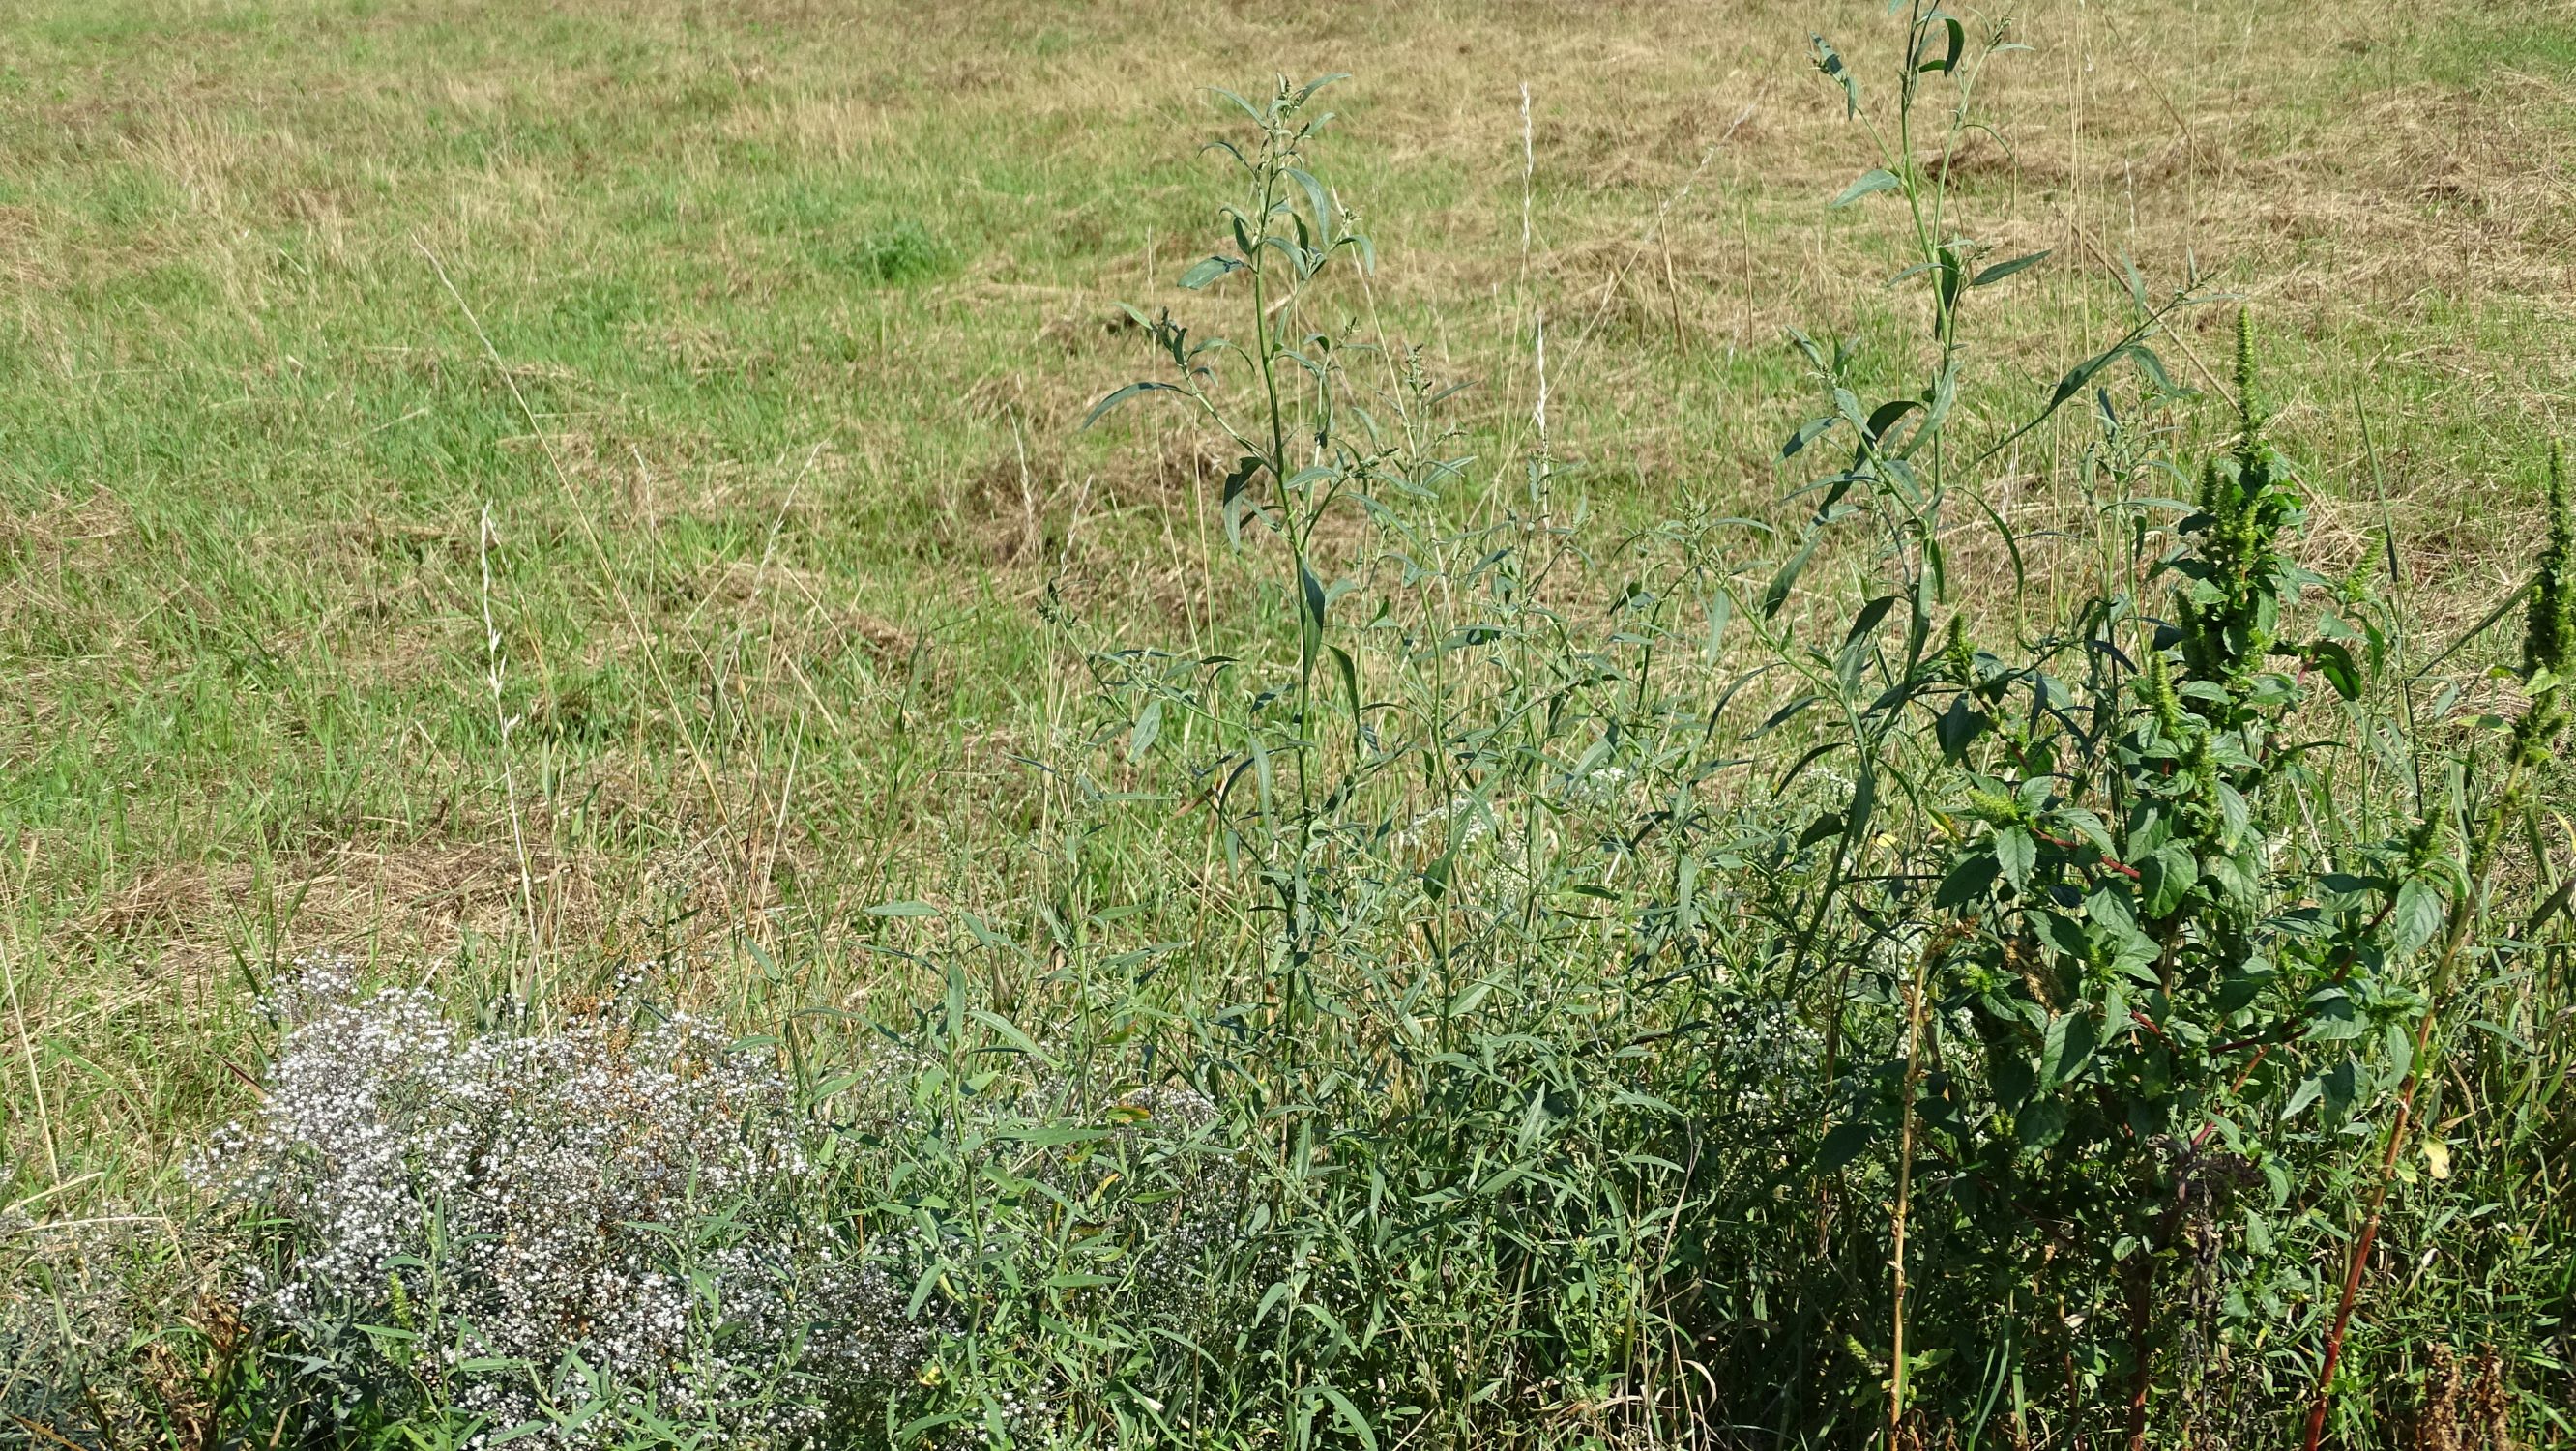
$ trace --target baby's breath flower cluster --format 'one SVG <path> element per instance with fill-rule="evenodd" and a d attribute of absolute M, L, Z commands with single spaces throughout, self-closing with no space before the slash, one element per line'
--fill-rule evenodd
<path fill-rule="evenodd" d="M 1119 1130 L 1126 1167 L 1118 1173 L 1156 1185 L 1155 1192 L 1125 1196 L 1114 1232 L 1127 1241 L 1134 1261 L 1130 1279 L 1137 1303 L 1175 1329 L 1195 1337 L 1211 1333 L 1230 1307 L 1212 1287 L 1223 1277 L 1211 1273 L 1214 1261 L 1244 1247 L 1243 1224 L 1253 1186 L 1245 1166 L 1230 1150 L 1217 1108 L 1203 1093 L 1188 1085 L 1164 1083 L 1138 1087 L 1118 1096 L 1107 1117 Z M 1096 1196 L 1111 1186 L 1103 1182 L 1084 1187 Z"/>
<path fill-rule="evenodd" d="M 616 1417 L 592 1415 L 581 1434 L 564 1429 L 589 1411 L 652 1407 L 659 1417 L 770 1445 L 808 1441 L 905 1379 L 927 1350 L 929 1332 L 906 1319 L 904 1297 L 883 1269 L 804 1209 L 810 1165 L 781 1076 L 692 1016 L 598 1011 L 554 1032 L 461 1030 L 424 989 L 359 993 L 346 966 L 310 966 L 271 1003 L 287 1031 L 256 1117 L 221 1132 L 193 1166 L 199 1183 L 284 1227 L 274 1270 L 252 1272 L 245 1304 L 327 1355 L 335 1392 L 346 1407 L 402 1404 L 470 1420 L 488 1436 L 533 1423 L 560 1445 L 600 1442 Z"/>

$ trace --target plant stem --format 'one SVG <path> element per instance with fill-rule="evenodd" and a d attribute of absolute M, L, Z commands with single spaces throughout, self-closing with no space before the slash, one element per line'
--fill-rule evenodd
<path fill-rule="evenodd" d="M 1921 1047 L 1926 960 L 1919 957 L 1908 1003 L 1907 1069 L 1904 1083 L 1896 1199 L 1892 1217 L 1891 1375 L 1886 1435 L 1886 1451 L 1899 1451 L 1906 1380 L 1904 1321 L 1906 1289 L 1906 1254 L 1915 1125 L 1914 1103 L 1922 1075 Z"/>
<path fill-rule="evenodd" d="M 2155 1258 L 2157 1246 L 2141 1244 L 2130 1278 L 2129 1331 L 2132 1362 L 2131 1389 L 2128 1405 L 2128 1451 L 2146 1451 L 2147 1408 L 2152 1379 L 2150 1341 L 2153 1325 Z M 2178 1218 L 2182 1186 L 2178 1183 L 2174 1207 L 2166 1216 L 2168 1223 Z"/>
<path fill-rule="evenodd" d="M 2524 762 L 2519 752 L 2472 849 L 2467 882 L 2449 914 L 2443 944 L 2413 1038 L 2408 1070 L 2400 1086 L 2395 1113 L 2361 1227 L 2350 1252 L 2341 1293 L 2320 1363 L 2301 1451 L 2317 1451 L 2328 1410 L 2328 1396 L 2397 1163 L 2407 1139 L 2445 988 L 2472 926 L 2483 914 L 2496 847 L 2520 797 Z"/>

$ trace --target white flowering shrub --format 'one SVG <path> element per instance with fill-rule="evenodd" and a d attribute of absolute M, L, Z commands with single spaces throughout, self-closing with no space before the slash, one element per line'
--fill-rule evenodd
<path fill-rule="evenodd" d="M 1117 1231 L 1119 1248 L 1132 1262 L 1133 1293 L 1152 1321 L 1196 1339 L 1209 1339 L 1236 1307 L 1224 1289 L 1230 1277 L 1210 1272 L 1248 1247 L 1244 1227 L 1256 1184 L 1216 1105 L 1195 1087 L 1156 1083 L 1120 1095 L 1107 1116 L 1115 1129 L 1112 1151 L 1088 1167 L 1095 1197 L 1115 1185 L 1142 1181 L 1146 1187 L 1129 1192 Z"/>
<path fill-rule="evenodd" d="M 251 1209 L 266 1230 L 267 1261 L 249 1272 L 245 1308 L 295 1341 L 311 1385 L 342 1423 L 439 1416 L 471 1440 L 534 1433 L 566 1445 L 610 1444 L 621 1428 L 647 1422 L 763 1444 L 802 1444 L 867 1420 L 922 1359 L 936 1324 L 907 1314 L 907 1291 L 815 1206 L 819 1176 L 781 1075 L 689 1016 L 599 1011 L 552 1032 L 461 1030 L 422 989 L 359 995 L 345 969 L 310 969 L 273 1003 L 287 1030 L 257 1115 L 218 1134 L 194 1166 L 201 1184 Z"/>

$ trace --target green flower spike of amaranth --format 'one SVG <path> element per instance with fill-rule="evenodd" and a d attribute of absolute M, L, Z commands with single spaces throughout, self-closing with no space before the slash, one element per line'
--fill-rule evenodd
<path fill-rule="evenodd" d="M 2529 765 L 2544 757 L 2569 718 L 2568 681 L 2576 672 L 2576 510 L 2572 507 L 2561 453 L 2553 447 L 2549 466 L 2548 541 L 2540 556 L 2528 608 L 2521 673 L 2531 689 L 2531 704 L 2516 729 L 2516 745 Z"/>
<path fill-rule="evenodd" d="M 2553 447 L 2549 467 L 2548 504 L 2548 541 L 2538 560 L 2538 571 L 2528 615 L 2523 664 L 2525 677 L 2536 677 L 2543 672 L 2564 680 L 2576 663 L 2576 518 L 2571 517 L 2571 503 L 2561 452 Z"/>
<path fill-rule="evenodd" d="M 1975 652 L 1966 635 L 1963 615 L 1954 614 L 1949 621 L 1944 649 L 1944 660 L 1953 679 L 1963 687 L 1973 687 L 1978 684 L 1975 666 Z"/>

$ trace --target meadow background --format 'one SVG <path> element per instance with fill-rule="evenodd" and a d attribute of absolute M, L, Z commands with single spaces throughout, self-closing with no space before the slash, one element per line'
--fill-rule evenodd
<path fill-rule="evenodd" d="M 911 903 L 1002 925 L 1029 953 L 975 986 L 1005 1010 L 1064 961 L 1251 921 L 1161 828 L 1100 828 L 1099 782 L 1059 766 L 1098 745 L 1096 660 L 1127 645 L 1234 649 L 1263 572 L 1228 549 L 1213 493 L 1231 463 L 1178 412 L 1130 407 L 1084 430 L 1091 403 L 1141 372 L 1148 350 L 1117 304 L 1189 306 L 1174 279 L 1209 247 L 1216 116 L 1203 88 L 1338 71 L 1329 178 L 1375 239 L 1371 316 L 1461 383 L 1454 518 L 1492 512 L 1533 441 L 1535 321 L 1544 316 L 1556 485 L 1612 533 L 1683 515 L 1775 512 L 1780 439 L 1814 408 L 1788 327 L 1892 353 L 1914 323 L 1883 281 L 1903 260 L 1893 212 L 1825 207 L 1859 165 L 1853 132 L 1806 57 L 1811 30 L 1871 56 L 1877 5 L 741 3 L 10 2 L 0 27 L 0 949 L 11 972 L 5 1202 L 60 1216 L 175 1200 L 188 1146 L 251 1103 L 269 1037 L 250 999 L 298 958 L 348 954 L 397 978 L 571 996 L 652 960 L 711 1012 L 890 1012 L 941 996 Z M 2015 13 L 2025 43 L 1980 97 L 1995 120 L 1949 167 L 2004 254 L 2051 249 L 1980 321 L 1991 390 L 2039 394 L 2120 325 L 2126 262 L 2162 281 L 2192 265 L 2246 300 L 2266 332 L 2273 440 L 2306 466 L 2319 568 L 2370 562 L 2383 524 L 2404 542 L 2401 592 L 2427 636 L 2455 635 L 2521 582 L 2542 525 L 2535 442 L 2563 431 L 2576 368 L 2576 8 L 2428 0 L 2384 6 L 2050 3 Z M 1978 486 L 1998 516 L 2036 535 L 2076 510 L 2054 467 L 2083 443 L 2071 414 Z M 2228 314 L 2184 316 L 2165 356 L 2180 383 L 2225 393 Z M 2050 584 L 1986 559 L 1959 587 L 2002 611 L 2046 612 Z"/>

